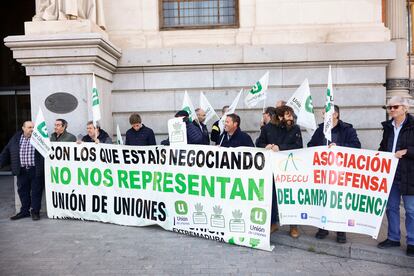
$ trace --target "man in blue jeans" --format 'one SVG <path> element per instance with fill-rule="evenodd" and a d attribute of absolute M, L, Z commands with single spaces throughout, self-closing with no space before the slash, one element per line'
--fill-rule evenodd
<path fill-rule="evenodd" d="M 390 99 L 386 107 L 391 119 L 382 123 L 383 127 L 383 136 L 379 150 L 394 153 L 399 160 L 393 183 L 390 192 L 386 210 L 388 222 L 388 232 L 387 239 L 378 244 L 378 248 L 382 249 L 400 246 L 400 202 L 402 197 L 404 204 L 405 212 L 405 223 L 407 235 L 407 245 L 406 254 L 414 258 L 414 117 L 408 114 L 409 105 L 406 99 L 396 96 Z"/>

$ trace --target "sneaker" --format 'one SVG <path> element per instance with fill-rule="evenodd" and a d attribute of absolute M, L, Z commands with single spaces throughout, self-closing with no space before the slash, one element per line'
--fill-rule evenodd
<path fill-rule="evenodd" d="M 394 241 L 387 239 L 382 242 L 380 242 L 377 246 L 378 248 L 383 249 L 389 248 L 392 247 L 398 247 L 400 246 L 400 242 L 398 241 Z"/>
<path fill-rule="evenodd" d="M 37 221 L 35 220 L 40 220 L 40 216 L 39 212 L 33 212 L 32 210 L 31 214 L 32 220 Z"/>
<path fill-rule="evenodd" d="M 412 257 L 414 257 L 414 245 L 409 245 L 408 243 L 406 252 L 407 256 Z"/>
<path fill-rule="evenodd" d="M 297 226 L 290 226 L 290 230 L 289 235 L 293 238 L 298 238 L 300 235 L 299 231 Z"/>
<path fill-rule="evenodd" d="M 319 239 L 323 239 L 327 237 L 329 233 L 329 231 L 327 230 L 321 229 L 320 228 L 316 234 L 315 233 L 315 238 Z"/>
<path fill-rule="evenodd" d="M 337 243 L 346 243 L 347 241 L 346 237 L 346 233 L 344 232 L 337 232 L 337 236 L 336 239 Z"/>
<path fill-rule="evenodd" d="M 271 225 L 271 233 L 273 233 L 279 230 L 279 226 L 278 223 L 275 223 Z"/>
<path fill-rule="evenodd" d="M 12 220 L 16 220 L 28 217 L 31 215 L 28 213 L 24 213 L 20 212 L 15 215 L 9 218 Z"/>

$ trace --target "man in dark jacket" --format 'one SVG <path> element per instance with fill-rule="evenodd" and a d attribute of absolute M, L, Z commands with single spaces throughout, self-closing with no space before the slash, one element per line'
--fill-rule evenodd
<path fill-rule="evenodd" d="M 358 138 L 356 131 L 351 124 L 346 123 L 340 120 L 340 109 L 338 105 L 334 105 L 333 121 L 333 127 L 331 131 L 331 135 L 332 141 L 329 142 L 329 146 L 339 146 L 355 148 L 361 148 L 361 144 Z M 327 144 L 323 131 L 323 122 L 315 132 L 310 140 L 307 145 L 308 147 L 321 146 L 326 146 Z M 326 238 L 329 234 L 329 230 L 319 229 L 315 236 L 318 239 L 322 239 Z M 339 243 L 346 243 L 346 232 L 337 232 L 337 236 L 336 241 Z"/>
<path fill-rule="evenodd" d="M 219 145 L 220 141 L 220 136 L 221 132 L 220 128 L 219 123 L 220 120 L 218 120 L 213 124 L 211 132 L 211 140 L 213 143 L 214 141 L 216 145 Z M 223 105 L 222 111 L 222 115 L 223 117 L 226 112 L 228 112 L 229 108 L 229 106 L 228 105 L 224 106 Z"/>
<path fill-rule="evenodd" d="M 33 131 L 34 125 L 32 121 L 25 121 L 22 127 L 22 131 L 18 131 L 10 140 L 0 154 L 0 167 L 10 164 L 11 166 L 12 172 L 17 178 L 18 193 L 21 203 L 21 207 L 20 212 L 10 218 L 11 220 L 15 220 L 31 216 L 33 220 L 40 220 L 40 213 L 42 195 L 44 184 L 44 160 L 40 153 L 36 151 L 34 147 L 30 143 L 30 139 Z"/>
<path fill-rule="evenodd" d="M 76 142 L 76 137 L 72 134 L 68 132 L 67 131 L 68 123 L 66 120 L 62 119 L 57 119 L 55 122 L 54 128 L 55 132 L 53 133 L 52 134 L 50 140 L 53 142 Z"/>
<path fill-rule="evenodd" d="M 361 148 L 361 144 L 358 138 L 356 131 L 351 124 L 346 123 L 340 120 L 340 111 L 339 106 L 335 105 L 334 106 L 333 123 L 333 127 L 331 132 L 332 137 L 332 141 L 330 141 L 329 145 L 335 145 L 339 146 L 357 148 Z M 308 147 L 328 145 L 325 137 L 323 131 L 323 124 L 324 123 L 320 124 L 310 140 L 307 145 Z"/>
<path fill-rule="evenodd" d="M 225 130 L 220 137 L 220 145 L 223 147 L 243 147 L 241 146 L 250 147 L 254 147 L 254 144 L 250 136 L 246 132 L 241 131 L 240 126 L 241 121 L 239 116 L 236 114 L 228 114 L 226 118 L 225 125 Z"/>
<path fill-rule="evenodd" d="M 393 183 L 389 195 L 386 211 L 388 222 L 388 232 L 387 239 L 377 244 L 380 249 L 400 246 L 400 202 L 402 197 L 404 203 L 405 213 L 405 222 L 407 237 L 407 245 L 406 254 L 414 258 L 414 117 L 408 113 L 409 104 L 406 99 L 396 96 L 390 99 L 386 107 L 391 119 L 382 123 L 383 127 L 383 136 L 379 150 L 394 153 L 399 160 Z"/>
<path fill-rule="evenodd" d="M 294 112 L 292 108 L 286 105 L 280 107 L 275 110 L 275 114 L 272 116 L 271 121 L 262 128 L 260 135 L 256 141 L 256 146 L 276 151 L 298 149 L 303 147 L 303 143 L 300 128 L 294 122 Z M 271 226 L 271 232 L 277 231 L 279 219 L 278 217 L 277 198 L 275 188 L 273 184 L 272 203 Z M 297 238 L 300 234 L 297 225 L 290 225 L 290 237 Z"/>
<path fill-rule="evenodd" d="M 209 133 L 207 127 L 204 123 L 204 122 L 206 118 L 206 114 L 204 110 L 200 108 L 197 108 L 195 111 L 197 115 L 198 121 L 194 120 L 193 123 L 201 132 L 202 134 L 202 144 L 206 145 L 210 145 Z"/>
<path fill-rule="evenodd" d="M 93 121 L 88 121 L 87 126 L 87 135 L 83 136 L 82 141 L 83 142 L 92 142 L 99 143 L 112 144 L 112 140 L 106 131 L 105 131 L 98 126 L 96 127 L 94 126 Z"/>
<path fill-rule="evenodd" d="M 129 121 L 132 127 L 126 132 L 126 136 L 125 145 L 147 146 L 148 145 L 156 145 L 156 142 L 154 133 L 152 129 L 145 126 L 142 122 L 141 116 L 137 113 L 134 113 L 130 116 Z"/>
<path fill-rule="evenodd" d="M 175 115 L 175 118 L 182 118 L 186 125 L 187 139 L 187 144 L 203 144 L 203 137 L 199 127 L 197 127 L 192 123 L 190 122 L 189 117 L 189 113 L 185 110 L 180 110 L 182 111 L 178 111 Z M 166 146 L 170 145 L 169 138 L 166 138 L 168 139 L 162 141 L 161 144 Z"/>

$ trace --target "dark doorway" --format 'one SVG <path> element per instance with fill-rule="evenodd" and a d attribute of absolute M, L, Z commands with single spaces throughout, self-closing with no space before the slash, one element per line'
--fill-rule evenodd
<path fill-rule="evenodd" d="M 31 21 L 35 13 L 35 0 L 16 0 L 14 1 L 0 1 L 1 18 L 0 21 L 0 36 L 1 40 L 0 47 L 0 115 L 0 149 L 1 151 L 15 132 L 20 129 L 23 122 L 31 119 L 30 98 L 30 92 L 29 77 L 26 77 L 25 68 L 14 59 L 12 51 L 4 45 L 4 38 L 11 35 L 24 35 L 24 21 Z"/>

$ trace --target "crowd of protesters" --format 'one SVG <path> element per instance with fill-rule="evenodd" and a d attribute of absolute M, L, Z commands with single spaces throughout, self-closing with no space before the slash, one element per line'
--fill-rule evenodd
<path fill-rule="evenodd" d="M 400 201 L 403 200 L 405 211 L 405 223 L 407 235 L 407 256 L 414 256 L 414 117 L 408 113 L 409 104 L 406 99 L 397 96 L 390 99 L 385 107 L 390 119 L 382 123 L 383 135 L 379 150 L 394 153 L 399 161 L 386 209 L 386 214 L 388 221 L 388 232 L 387 239 L 379 243 L 378 248 L 400 247 Z M 206 112 L 200 108 L 196 109 L 197 120 L 192 120 L 187 111 L 181 110 L 175 114 L 175 118 L 182 118 L 186 125 L 187 143 L 192 144 L 208 145 L 213 144 L 223 147 L 258 147 L 274 151 L 280 151 L 304 148 L 300 127 L 295 123 L 296 117 L 292 108 L 286 105 L 285 101 L 278 101 L 275 106 L 265 108 L 260 126 L 260 134 L 254 143 L 250 135 L 242 130 L 240 116 L 236 114 L 227 114 L 224 123 L 224 130 L 221 130 L 219 120 L 214 123 L 210 135 L 205 122 Z M 21 201 L 21 210 L 16 214 L 9 219 L 15 220 L 31 216 L 33 220 L 39 220 L 42 194 L 44 186 L 43 158 L 30 143 L 30 138 L 34 127 L 32 121 L 25 121 L 22 127 L 10 140 L 0 154 L 0 167 L 10 164 L 13 174 L 17 176 L 18 195 Z M 357 148 L 362 148 L 355 129 L 352 125 L 340 119 L 340 106 L 334 105 L 333 126 L 331 134 L 331 142 L 326 140 L 323 131 L 323 124 L 319 125 L 307 145 L 308 147 L 321 146 L 339 146 Z M 86 124 L 86 135 L 77 137 L 68 131 L 68 122 L 63 119 L 56 119 L 50 141 L 55 142 L 75 142 L 112 143 L 112 139 L 107 132 L 91 121 Z M 126 131 L 125 145 L 145 146 L 156 145 L 156 138 L 153 130 L 143 124 L 140 114 L 135 113 L 130 116 L 129 121 L 131 128 Z M 276 192 L 273 184 L 271 227 L 271 232 L 277 231 L 279 222 L 277 205 Z M 336 242 L 341 243 L 347 243 L 346 233 L 337 231 Z M 319 239 L 323 239 L 330 234 L 326 229 L 319 229 L 314 236 Z M 297 238 L 300 234 L 297 225 L 290 225 L 290 237 Z M 222 117 L 228 112 L 228 106 L 224 106 L 222 110 Z M 161 141 L 161 145 L 170 145 L 169 139 Z"/>

